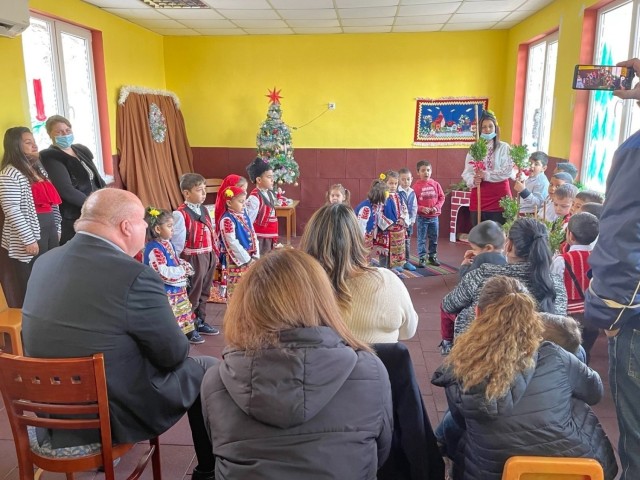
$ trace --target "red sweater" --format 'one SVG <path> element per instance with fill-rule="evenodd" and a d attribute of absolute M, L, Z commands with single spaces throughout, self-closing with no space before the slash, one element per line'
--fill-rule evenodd
<path fill-rule="evenodd" d="M 431 179 L 419 180 L 413 185 L 418 207 L 418 216 L 430 218 L 438 217 L 441 213 L 441 209 L 445 200 L 445 196 L 441 186 L 438 182 L 430 178 Z M 425 207 L 430 208 L 435 208 L 434 212 L 427 214 L 423 213 L 421 209 Z"/>

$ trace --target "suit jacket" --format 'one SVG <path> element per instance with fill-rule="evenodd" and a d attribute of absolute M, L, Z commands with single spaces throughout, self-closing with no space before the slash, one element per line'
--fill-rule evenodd
<path fill-rule="evenodd" d="M 177 422 L 197 398 L 205 370 L 189 357 L 189 344 L 176 322 L 159 276 L 149 267 L 136 261 L 114 246 L 99 238 L 80 233 L 63 246 L 52 250 L 39 258 L 32 271 L 23 308 L 23 339 L 26 356 L 50 358 L 81 357 L 104 352 L 112 431 L 114 443 L 129 443 L 151 438 L 164 432 Z M 51 436 L 54 448 L 84 444 L 95 441 L 90 432 L 54 431 Z"/>

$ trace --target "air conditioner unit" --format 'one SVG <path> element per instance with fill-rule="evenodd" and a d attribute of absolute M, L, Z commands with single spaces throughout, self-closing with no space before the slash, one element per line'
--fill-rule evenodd
<path fill-rule="evenodd" d="M 28 5 L 28 0 L 0 0 L 0 36 L 9 37 L 15 37 L 24 31 L 29 25 L 30 21 Z"/>

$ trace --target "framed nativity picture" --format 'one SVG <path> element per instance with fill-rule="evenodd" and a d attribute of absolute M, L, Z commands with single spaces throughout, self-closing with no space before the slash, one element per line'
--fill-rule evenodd
<path fill-rule="evenodd" d="M 414 128 L 414 145 L 430 147 L 451 146 L 468 146 L 476 140 L 477 130 L 477 121 L 488 107 L 488 98 L 472 98 L 451 98 L 431 99 L 417 98 L 416 113 Z"/>

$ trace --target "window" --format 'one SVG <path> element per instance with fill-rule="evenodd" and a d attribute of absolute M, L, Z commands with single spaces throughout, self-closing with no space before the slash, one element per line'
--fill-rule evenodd
<path fill-rule="evenodd" d="M 633 102 L 624 102 L 607 91 L 591 91 L 590 95 L 581 178 L 586 187 L 604 192 L 613 154 L 618 146 L 633 132 L 640 129 L 640 113 Z M 618 0 L 601 9 L 598 13 L 594 64 L 612 65 L 618 62 L 638 55 L 638 25 L 637 14 L 640 0 Z"/>
<path fill-rule="evenodd" d="M 549 145 L 550 129 L 553 107 L 555 76 L 558 46 L 558 34 L 554 33 L 529 46 L 524 110 L 522 136 L 521 143 L 529 146 L 531 151 L 541 150 L 547 152 Z"/>
<path fill-rule="evenodd" d="M 86 145 L 92 152 L 98 170 L 104 175 L 98 116 L 90 31 L 70 24 L 44 17 L 33 15 L 30 20 L 30 27 L 22 34 L 23 50 L 30 110 L 31 126 L 40 149 L 47 148 L 51 143 L 45 128 L 46 118 L 58 114 L 68 118 L 73 127 L 75 142 Z"/>

